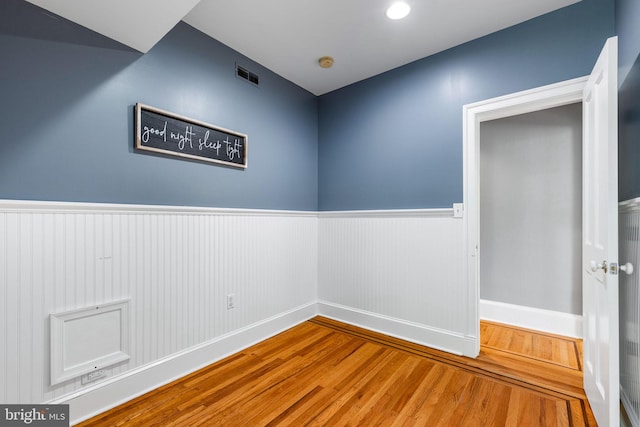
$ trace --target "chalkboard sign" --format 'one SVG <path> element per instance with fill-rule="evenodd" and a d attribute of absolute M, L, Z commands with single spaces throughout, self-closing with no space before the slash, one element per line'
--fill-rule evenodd
<path fill-rule="evenodd" d="M 135 107 L 136 125 L 136 135 L 135 145 L 136 149 L 149 151 L 243 168 L 247 168 L 247 135 L 211 125 L 184 117 L 152 107 L 137 103 Z"/>

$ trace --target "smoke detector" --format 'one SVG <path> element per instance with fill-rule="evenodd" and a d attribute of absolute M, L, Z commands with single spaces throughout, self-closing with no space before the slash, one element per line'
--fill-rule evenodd
<path fill-rule="evenodd" d="M 334 60 L 332 57 L 328 56 L 324 56 L 320 58 L 319 58 L 318 62 L 319 62 L 320 67 L 325 68 L 330 68 L 333 66 Z"/>

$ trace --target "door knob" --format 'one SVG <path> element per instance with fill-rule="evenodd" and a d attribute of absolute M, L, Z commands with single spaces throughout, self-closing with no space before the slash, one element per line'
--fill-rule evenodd
<path fill-rule="evenodd" d="M 605 261 L 601 261 L 603 262 L 599 264 L 595 262 L 597 261 L 591 260 L 589 264 L 590 268 L 592 272 L 596 272 L 597 270 L 601 269 L 605 272 L 603 273 L 607 273 L 607 262 Z"/>
<path fill-rule="evenodd" d="M 633 264 L 632 264 L 628 262 L 624 264 L 619 266 L 619 268 L 620 270 L 625 272 L 627 275 L 631 275 L 633 273 L 634 269 Z"/>
<path fill-rule="evenodd" d="M 628 275 L 630 275 L 633 273 L 634 269 L 633 265 L 628 262 L 620 266 L 616 263 L 611 263 L 610 268 L 611 273 L 612 275 L 616 275 L 618 274 L 618 270 L 623 271 Z M 598 269 L 593 270 L 593 264 L 590 263 L 590 268 L 591 266 L 592 271 L 596 271 Z"/>

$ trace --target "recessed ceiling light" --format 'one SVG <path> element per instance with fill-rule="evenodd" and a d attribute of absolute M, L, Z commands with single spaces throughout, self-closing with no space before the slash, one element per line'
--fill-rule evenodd
<path fill-rule="evenodd" d="M 403 2 L 395 2 L 388 8 L 386 14 L 388 18 L 395 20 L 401 19 L 407 16 L 410 11 L 410 7 L 407 3 Z"/>

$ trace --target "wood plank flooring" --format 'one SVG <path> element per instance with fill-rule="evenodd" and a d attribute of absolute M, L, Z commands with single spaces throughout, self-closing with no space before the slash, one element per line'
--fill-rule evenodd
<path fill-rule="evenodd" d="M 520 328 L 486 321 L 482 321 L 480 326 L 481 340 L 481 346 L 485 349 L 492 349 L 510 353 L 552 364 L 556 364 L 570 369 L 581 370 L 581 351 L 578 340 L 562 336 L 539 332 L 534 332 Z"/>
<path fill-rule="evenodd" d="M 581 341 L 485 322 L 481 326 L 482 350 L 478 359 L 460 357 L 324 318 L 318 317 L 84 422 L 80 426 L 361 426 L 596 426 L 582 388 Z"/>

